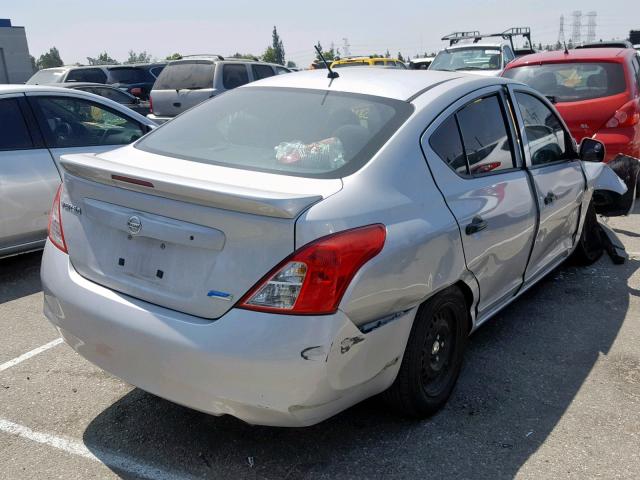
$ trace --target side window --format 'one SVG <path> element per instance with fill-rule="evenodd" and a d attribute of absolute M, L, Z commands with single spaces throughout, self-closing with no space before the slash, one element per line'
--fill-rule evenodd
<path fill-rule="evenodd" d="M 512 141 L 508 132 L 508 126 L 502 105 L 497 95 L 480 98 L 467 105 L 456 113 L 462 136 L 463 143 L 471 175 L 479 175 L 514 168 L 515 166 Z"/>
<path fill-rule="evenodd" d="M 97 103 L 79 98 L 67 97 L 44 97 L 39 96 L 30 98 L 35 104 L 40 124 L 48 146 L 52 148 L 78 147 L 106 145 L 122 145 L 130 143 L 141 137 L 144 133 L 141 126 L 136 122 L 130 119 L 124 114 L 110 109 Z"/>
<path fill-rule="evenodd" d="M 455 115 L 452 115 L 443 122 L 436 130 L 429 139 L 429 143 L 431 147 L 445 163 L 458 174 L 463 175 L 468 175 L 468 168 L 463 147 L 456 120 Z"/>
<path fill-rule="evenodd" d="M 286 68 L 282 67 L 276 67 L 276 74 L 279 75 L 285 74 L 287 73 L 291 73 L 291 71 Z"/>
<path fill-rule="evenodd" d="M 638 89 L 640 90 L 640 55 L 636 55 L 633 59 L 632 62 L 637 85 L 638 85 Z"/>
<path fill-rule="evenodd" d="M 0 128 L 0 150 L 28 149 L 33 147 L 33 143 L 26 123 L 19 106 L 17 98 L 0 100 L 0 124 L 3 128 Z"/>
<path fill-rule="evenodd" d="M 505 65 L 515 59 L 515 56 L 510 47 L 509 48 L 508 46 L 504 48 L 504 63 Z"/>
<path fill-rule="evenodd" d="M 232 89 L 243 85 L 249 83 L 248 72 L 246 66 L 243 64 L 223 64 L 223 85 L 225 89 Z"/>
<path fill-rule="evenodd" d="M 71 82 L 83 82 L 102 83 L 106 83 L 106 75 L 101 69 L 95 68 L 89 69 L 79 69 L 71 70 L 66 77 L 66 81 Z"/>
<path fill-rule="evenodd" d="M 274 75 L 274 72 L 271 66 L 265 65 L 253 64 L 252 69 L 254 80 L 257 80 L 270 77 Z"/>
<path fill-rule="evenodd" d="M 567 135 L 556 115 L 541 101 L 532 95 L 520 92 L 516 92 L 515 96 L 523 119 L 525 132 L 533 166 L 556 162 L 569 158 Z"/>
<path fill-rule="evenodd" d="M 131 99 L 129 96 L 115 88 L 107 88 L 95 87 L 92 93 L 95 93 L 101 96 L 122 104 L 131 104 Z"/>
<path fill-rule="evenodd" d="M 372 63 L 376 66 L 382 66 L 386 63 L 382 60 L 376 60 Z"/>

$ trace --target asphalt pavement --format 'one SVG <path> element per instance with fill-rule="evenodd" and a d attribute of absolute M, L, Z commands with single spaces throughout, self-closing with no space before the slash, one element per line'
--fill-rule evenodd
<path fill-rule="evenodd" d="M 42 294 L 39 281 L 39 252 L 0 260 L 0 479 L 223 478 L 291 478 L 554 479 L 640 479 L 640 228 L 640 207 L 632 216 L 608 221 L 630 255 L 625 265 L 614 265 L 606 255 L 590 268 L 564 264 L 475 333 L 470 342 L 461 378 L 445 410 L 430 419 L 419 422 L 400 418 L 375 399 L 368 400 L 316 426 L 294 430 L 251 426 L 230 417 L 212 417 L 177 405 L 130 386 L 85 361 L 57 339 L 59 335 L 42 314 Z"/>

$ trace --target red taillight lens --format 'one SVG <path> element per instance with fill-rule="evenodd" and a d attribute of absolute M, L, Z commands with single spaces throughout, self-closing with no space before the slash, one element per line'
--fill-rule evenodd
<path fill-rule="evenodd" d="M 142 94 L 142 88 L 136 87 L 130 89 L 130 93 L 135 96 L 139 98 Z"/>
<path fill-rule="evenodd" d="M 59 249 L 65 253 L 69 253 L 65 241 L 61 217 L 60 203 L 60 199 L 63 187 L 62 183 L 57 190 L 50 213 L 48 228 L 48 237 L 53 244 Z"/>
<path fill-rule="evenodd" d="M 253 287 L 238 303 L 238 307 L 252 310 L 279 313 L 310 315 L 330 314 L 336 311 L 344 293 L 350 282 L 361 267 L 382 250 L 386 237 L 386 230 L 383 225 L 377 224 L 349 230 L 321 238 L 304 246 L 282 262 Z"/>
<path fill-rule="evenodd" d="M 605 124 L 606 128 L 622 128 L 631 127 L 640 122 L 640 109 L 639 100 L 635 99 L 627 103 L 618 109 L 608 122 Z"/>

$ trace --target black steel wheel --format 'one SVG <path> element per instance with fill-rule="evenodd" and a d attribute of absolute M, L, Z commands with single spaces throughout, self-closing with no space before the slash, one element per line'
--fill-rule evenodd
<path fill-rule="evenodd" d="M 455 287 L 450 287 L 436 295 L 423 304 L 417 312 L 399 372 L 393 384 L 384 394 L 385 399 L 394 407 L 403 414 L 414 417 L 425 417 L 436 413 L 446 402 L 454 387 L 460 372 L 468 335 L 468 307 L 461 291 Z"/>
<path fill-rule="evenodd" d="M 585 265 L 591 265 L 600 258 L 604 250 L 601 227 L 598 222 L 594 206 L 590 202 L 586 215 L 583 228 L 574 255 L 575 260 L 580 264 Z"/>

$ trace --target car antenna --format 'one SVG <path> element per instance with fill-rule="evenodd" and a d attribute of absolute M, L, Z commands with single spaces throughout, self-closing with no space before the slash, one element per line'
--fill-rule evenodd
<path fill-rule="evenodd" d="M 320 50 L 317 45 L 314 45 L 314 47 L 321 59 L 325 65 L 329 72 L 327 76 L 330 79 L 334 79 L 339 77 L 339 76 L 338 72 L 333 71 Z"/>
<path fill-rule="evenodd" d="M 569 54 L 569 51 L 567 47 L 566 41 L 562 43 L 564 43 L 564 54 L 567 55 Z"/>

